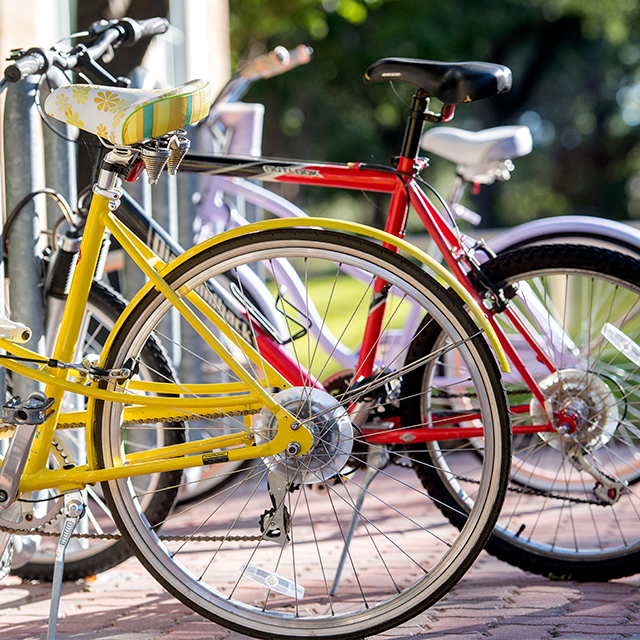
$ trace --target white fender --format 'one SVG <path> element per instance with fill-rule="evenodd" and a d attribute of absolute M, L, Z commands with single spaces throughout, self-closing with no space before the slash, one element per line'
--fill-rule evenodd
<path fill-rule="evenodd" d="M 615 221 L 597 217 L 583 216 L 560 216 L 531 221 L 517 226 L 501 233 L 492 238 L 487 244 L 494 252 L 498 253 L 535 244 L 565 243 L 585 244 L 594 245 L 616 250 L 640 259 L 640 231 L 630 225 Z"/>

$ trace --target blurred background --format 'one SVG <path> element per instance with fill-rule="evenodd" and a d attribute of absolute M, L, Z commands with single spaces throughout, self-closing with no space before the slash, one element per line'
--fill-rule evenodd
<path fill-rule="evenodd" d="M 410 93 L 404 86 L 364 85 L 363 74 L 370 63 L 385 56 L 401 56 L 450 61 L 481 60 L 507 64 L 514 72 L 513 91 L 484 102 L 459 106 L 453 126 L 474 129 L 505 124 L 527 124 L 534 137 L 534 153 L 518 160 L 511 181 L 482 189 L 466 203 L 482 214 L 484 227 L 507 227 L 539 217 L 573 213 L 640 222 L 640 1 L 636 0 L 134 0 L 0 0 L 0 47 L 5 53 L 13 46 L 51 42 L 100 18 L 167 16 L 173 28 L 149 47 L 119 51 L 111 69 L 123 76 L 142 61 L 164 82 L 175 83 L 196 77 L 207 77 L 219 88 L 238 64 L 278 45 L 308 44 L 315 50 L 311 64 L 278 77 L 257 83 L 244 100 L 266 104 L 263 149 L 265 155 L 333 161 L 387 161 L 398 152 Z M 383 204 L 371 196 L 316 190 L 301 193 L 292 188 L 286 193 L 311 213 L 341 216 L 379 225 Z M 446 193 L 455 169 L 449 162 L 434 160 L 426 178 Z"/>

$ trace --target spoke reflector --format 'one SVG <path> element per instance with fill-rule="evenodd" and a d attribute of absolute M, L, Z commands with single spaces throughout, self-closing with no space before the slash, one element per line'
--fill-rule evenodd
<path fill-rule="evenodd" d="M 265 587 L 280 594 L 300 600 L 304 597 L 304 587 L 295 583 L 287 578 L 252 564 L 244 563 L 241 567 L 240 573 L 244 576 Z"/>

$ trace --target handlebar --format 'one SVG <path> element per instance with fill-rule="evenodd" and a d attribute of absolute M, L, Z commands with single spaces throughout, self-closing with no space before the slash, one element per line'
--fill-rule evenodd
<path fill-rule="evenodd" d="M 24 56 L 5 69 L 4 75 L 7 80 L 14 83 L 29 75 L 42 73 L 49 68 L 49 58 L 44 50 L 38 49 L 29 49 Z"/>
<path fill-rule="evenodd" d="M 279 75 L 296 67 L 310 62 L 313 49 L 305 45 L 298 45 L 295 49 L 289 50 L 282 46 L 277 47 L 268 53 L 262 55 L 242 67 L 239 71 L 240 76 L 249 80 L 254 81 L 260 79 L 268 78 Z"/>
<path fill-rule="evenodd" d="M 165 33 L 168 29 L 169 25 L 168 21 L 164 18 L 160 17 L 156 17 L 139 21 L 130 18 L 124 18 L 119 21 L 118 25 L 125 30 L 126 36 L 124 40 L 118 46 L 130 47 L 134 45 L 141 39 L 147 37 L 151 37 Z"/>
<path fill-rule="evenodd" d="M 305 45 L 299 45 L 290 51 L 281 46 L 277 47 L 272 51 L 257 58 L 245 65 L 227 82 L 213 102 L 212 108 L 210 112 L 209 121 L 214 120 L 217 113 L 216 108 L 223 104 L 237 102 L 245 95 L 252 84 L 257 80 L 274 77 L 301 65 L 309 63 L 314 49 Z"/>
<path fill-rule="evenodd" d="M 137 43 L 140 39 L 163 33 L 168 29 L 169 23 L 165 18 L 155 18 L 139 21 L 129 18 L 124 18 L 120 20 L 97 24 L 88 32 L 93 39 L 86 43 L 78 45 L 67 54 L 63 55 L 52 49 L 35 48 L 29 49 L 4 70 L 4 77 L 11 82 L 17 82 L 30 74 L 44 74 L 52 65 L 64 70 L 69 70 L 78 67 L 84 69 L 90 68 L 95 64 L 95 60 L 101 57 L 110 46 L 116 48 L 120 46 L 129 47 Z M 103 75 L 94 67 L 98 77 L 115 81 L 105 71 Z"/>

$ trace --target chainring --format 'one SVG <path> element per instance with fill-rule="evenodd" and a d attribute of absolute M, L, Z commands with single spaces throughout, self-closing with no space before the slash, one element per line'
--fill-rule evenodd
<path fill-rule="evenodd" d="M 55 521 L 61 514 L 65 498 L 61 495 L 46 498 L 41 502 L 27 502 L 30 498 L 17 499 L 23 507 L 18 522 L 4 517 L 5 511 L 0 511 L 0 526 L 22 531 L 27 535 L 36 530 L 41 529 Z M 72 457 L 68 449 L 59 436 L 54 435 L 51 448 L 51 455 L 60 468 L 72 462 Z M 45 502 L 49 505 L 45 513 L 37 513 L 37 506 Z"/>

